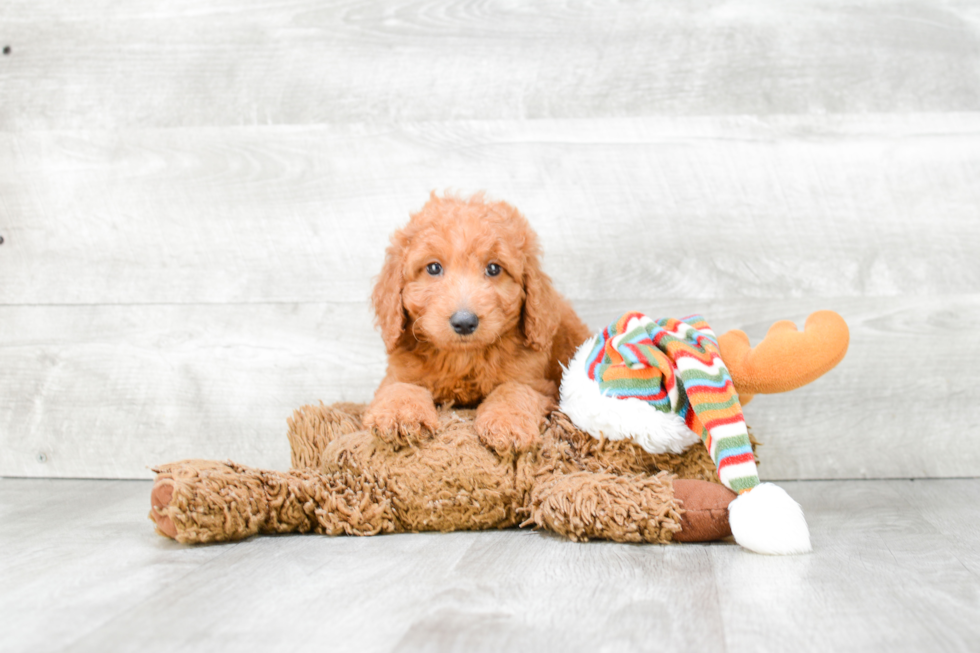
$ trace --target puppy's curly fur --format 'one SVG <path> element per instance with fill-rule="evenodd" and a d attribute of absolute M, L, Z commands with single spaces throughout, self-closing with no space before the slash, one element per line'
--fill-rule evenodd
<path fill-rule="evenodd" d="M 485 444 L 500 453 L 526 450 L 537 442 L 546 415 L 555 405 L 563 367 L 590 332 L 541 270 L 538 239 L 523 216 L 508 203 L 487 201 L 482 194 L 464 199 L 433 194 L 423 208 L 393 236 L 371 298 L 388 355 L 388 371 L 364 417 L 364 424 L 385 441 L 407 444 L 434 431 L 440 425 L 435 403 L 477 408 L 475 428 Z M 469 325 L 459 325 L 460 316 L 468 316 Z"/>

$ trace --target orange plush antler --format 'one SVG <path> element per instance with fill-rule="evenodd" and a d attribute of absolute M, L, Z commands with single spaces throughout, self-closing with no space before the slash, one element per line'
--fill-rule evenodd
<path fill-rule="evenodd" d="M 834 311 L 818 311 L 808 317 L 801 333 L 792 321 L 780 321 L 772 325 L 765 337 L 755 348 L 751 347 L 748 337 L 743 331 L 733 330 L 722 334 L 718 340 L 722 358 L 730 372 L 742 404 L 748 403 L 755 394 L 771 394 L 792 390 L 812 382 L 833 368 L 843 359 L 849 345 L 849 330 L 842 317 Z"/>

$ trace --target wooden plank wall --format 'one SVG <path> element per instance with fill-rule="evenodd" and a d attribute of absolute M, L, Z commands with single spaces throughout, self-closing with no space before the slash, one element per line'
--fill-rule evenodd
<path fill-rule="evenodd" d="M 718 330 L 741 327 L 757 340 L 773 321 L 827 308 L 841 312 L 852 326 L 852 350 L 837 371 L 797 393 L 757 399 L 746 412 L 764 446 L 762 475 L 774 479 L 967 476 L 980 464 L 980 344 L 975 325 L 980 319 L 980 4 L 972 2 L 735 0 L 718 3 L 421 2 L 184 0 L 150 5 L 132 0 L 5 0 L 0 12 L 0 150 L 0 475 L 147 478 L 147 465 L 187 457 L 219 458 L 278 468 L 289 466 L 284 422 L 294 406 L 313 401 L 368 400 L 384 369 L 384 353 L 366 302 L 389 233 L 425 201 L 430 190 L 486 191 L 521 208 L 542 236 L 547 270 L 593 328 L 634 307 L 660 316 L 703 312 Z"/>

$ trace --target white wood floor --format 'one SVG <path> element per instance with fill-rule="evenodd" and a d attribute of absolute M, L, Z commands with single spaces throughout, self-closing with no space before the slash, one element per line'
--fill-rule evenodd
<path fill-rule="evenodd" d="M 980 480 L 800 481 L 783 484 L 805 509 L 813 533 L 814 553 L 781 559 L 750 554 L 732 544 L 652 546 L 599 543 L 577 544 L 533 531 L 400 535 L 365 538 L 302 536 L 261 537 L 235 544 L 189 547 L 158 537 L 146 517 L 150 484 L 144 481 L 1 479 L 0 494 L 0 651 L 167 651 L 557 651 L 980 651 Z"/>

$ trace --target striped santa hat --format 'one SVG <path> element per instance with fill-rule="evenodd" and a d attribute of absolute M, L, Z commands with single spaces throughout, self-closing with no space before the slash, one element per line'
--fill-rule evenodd
<path fill-rule="evenodd" d="M 639 312 L 626 313 L 580 347 L 562 378 L 560 407 L 578 427 L 597 438 L 616 439 L 630 438 L 649 453 L 680 453 L 701 441 L 715 463 L 720 482 L 739 495 L 729 506 L 729 521 L 736 543 L 757 553 L 792 554 L 810 551 L 809 533 L 801 508 L 784 490 L 770 483 L 760 483 L 745 421 L 731 375 L 722 360 L 716 337 L 702 316 L 653 320 Z"/>

